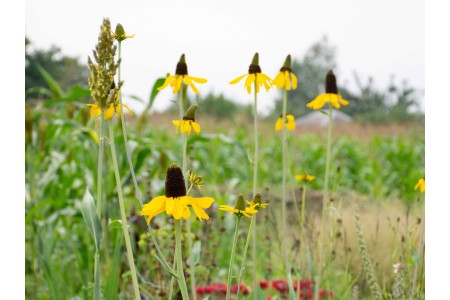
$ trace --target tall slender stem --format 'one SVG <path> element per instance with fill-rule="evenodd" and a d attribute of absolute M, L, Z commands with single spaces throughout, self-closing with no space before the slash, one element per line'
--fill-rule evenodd
<path fill-rule="evenodd" d="M 95 255 L 94 268 L 94 300 L 100 300 L 101 295 L 100 278 L 101 273 L 100 258 L 100 253 L 99 249 L 96 249 Z"/>
<path fill-rule="evenodd" d="M 227 285 L 226 300 L 229 300 L 230 298 L 231 281 L 232 273 L 232 269 L 235 253 L 238 235 L 238 232 L 240 220 L 241 216 L 237 216 L 235 227 L 234 236 L 232 247 L 232 248 L 229 265 L 227 280 Z"/>
<path fill-rule="evenodd" d="M 301 227 L 300 237 L 301 249 L 302 247 L 305 255 L 305 262 L 306 260 L 306 244 L 304 240 L 304 218 L 305 214 L 306 198 L 306 186 L 307 185 L 303 184 L 302 189 L 302 195 L 301 212 L 300 229 Z M 300 259 L 301 269 L 303 273 L 302 262 L 303 264 L 303 256 L 302 254 Z"/>
<path fill-rule="evenodd" d="M 259 160 L 258 153 L 259 149 L 258 148 L 258 124 L 257 95 L 257 80 L 255 80 L 254 87 L 254 137 L 254 157 L 253 161 L 254 165 L 253 180 L 253 197 L 255 196 L 257 191 L 258 175 L 258 158 Z M 252 240 L 252 248 L 253 284 L 255 291 L 257 288 L 257 284 L 258 284 L 256 263 L 257 257 L 257 253 L 256 249 L 257 245 L 256 236 L 257 232 L 256 227 L 256 216 L 253 216 L 252 219 L 253 223 Z M 257 293 L 254 293 L 254 300 L 257 300 Z"/>
<path fill-rule="evenodd" d="M 99 120 L 100 133 L 99 142 L 98 162 L 97 175 L 97 206 L 96 208 L 99 219 L 101 220 L 102 210 L 102 186 L 103 168 L 104 142 L 105 138 L 104 137 L 104 111 L 103 109 Z"/>
<path fill-rule="evenodd" d="M 239 273 L 238 280 L 238 288 L 236 294 L 236 300 L 238 300 L 240 291 L 240 288 L 242 280 L 243 271 L 245 264 L 246 260 L 246 256 L 250 240 L 251 236 L 252 236 L 252 232 L 254 225 L 254 221 L 256 218 L 255 214 L 254 216 L 253 214 L 252 217 L 249 228 L 247 236 L 243 254 L 242 260 Z M 255 289 L 256 291 L 256 286 Z"/>
<path fill-rule="evenodd" d="M 102 204 L 103 201 L 102 196 L 103 179 L 104 141 L 104 109 L 102 111 L 99 122 L 99 130 L 100 134 L 99 141 L 98 164 L 97 173 L 97 201 L 96 212 L 98 216 L 101 221 L 102 225 L 104 225 L 101 218 L 103 205 Z M 96 249 L 94 265 L 94 299 L 99 300 L 101 296 L 101 288 L 100 283 L 101 277 L 100 254 L 99 249 Z M 106 238 L 103 242 L 106 243 Z"/>
<path fill-rule="evenodd" d="M 329 193 L 328 186 L 330 166 L 331 146 L 332 121 L 332 115 L 333 109 L 330 103 L 329 106 L 329 110 L 328 114 L 329 118 L 328 123 L 327 140 L 326 161 L 326 165 L 324 183 L 323 191 L 322 210 L 321 229 L 320 233 L 319 250 L 319 260 L 318 271 L 316 277 L 316 282 L 314 296 L 315 300 L 319 299 L 320 282 L 321 278 L 322 268 L 324 241 L 325 232 L 324 231 L 327 206 L 329 199 Z"/>
<path fill-rule="evenodd" d="M 122 130 L 127 158 L 134 185 L 137 198 L 140 205 L 141 211 L 143 207 L 143 201 L 141 193 L 139 188 L 137 182 L 131 158 L 130 152 L 128 146 L 128 141 L 127 136 L 126 125 L 123 113 L 122 97 L 121 92 L 119 98 L 119 103 L 121 111 L 121 118 Z M 167 263 L 164 255 L 161 250 L 157 241 L 154 234 L 153 229 L 149 223 L 148 228 L 152 241 L 160 257 L 163 261 Z M 118 42 L 118 58 L 121 59 L 121 42 Z M 119 64 L 118 71 L 118 83 L 121 79 L 121 64 Z"/>
<path fill-rule="evenodd" d="M 115 173 L 116 185 L 118 193 L 119 203 L 122 222 L 122 227 L 125 240 L 128 261 L 130 268 L 135 298 L 139 300 L 141 299 L 139 289 L 139 287 L 132 249 L 128 229 L 123 196 L 120 175 L 118 167 L 117 158 L 115 148 L 114 134 L 113 123 L 111 119 L 109 122 L 109 139 L 112 157 L 114 171 Z"/>
<path fill-rule="evenodd" d="M 189 300 L 189 297 L 186 283 L 183 270 L 182 252 L 181 243 L 181 220 L 175 220 L 176 240 L 176 258 L 177 270 L 179 278 L 178 280 L 183 300 Z"/>
<path fill-rule="evenodd" d="M 122 93 L 120 93 L 119 96 L 119 102 L 121 114 L 120 115 L 123 135 L 127 159 L 129 165 L 132 178 L 135 189 L 136 194 L 141 207 L 143 206 L 142 196 L 141 195 L 140 190 L 138 186 L 137 181 L 135 174 L 134 169 L 131 158 L 130 151 L 128 145 L 128 140 L 127 135 L 126 126 L 122 101 Z M 119 41 L 118 44 L 118 57 L 120 61 L 121 59 L 121 41 Z M 120 83 L 121 77 L 121 64 L 119 64 L 118 71 L 118 84 Z"/>

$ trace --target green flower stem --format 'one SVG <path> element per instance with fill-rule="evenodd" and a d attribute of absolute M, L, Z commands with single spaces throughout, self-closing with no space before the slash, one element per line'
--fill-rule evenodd
<path fill-rule="evenodd" d="M 327 208 L 326 209 L 329 199 L 329 193 L 328 186 L 330 166 L 331 148 L 332 119 L 332 115 L 333 109 L 330 103 L 329 105 L 329 110 L 328 114 L 329 118 L 328 122 L 327 141 L 326 164 L 324 183 L 323 191 L 322 212 L 321 226 L 319 246 L 319 260 L 318 271 L 316 277 L 316 282 L 314 294 L 314 298 L 315 300 L 319 299 L 320 282 L 321 278 L 324 246 L 324 240 L 325 232 L 324 232 L 326 212 Z"/>
<path fill-rule="evenodd" d="M 102 220 L 102 197 L 103 177 L 104 143 L 105 138 L 104 135 L 104 109 L 102 111 L 99 122 L 99 148 L 98 157 L 97 180 L 97 199 L 96 212 L 100 220 Z M 100 256 L 100 252 L 97 248 L 95 253 L 94 270 L 94 299 L 99 300 L 101 296 L 101 288 L 100 283 L 101 277 Z M 106 243 L 106 238 L 103 242 Z M 104 248 L 107 249 L 107 247 Z"/>
<path fill-rule="evenodd" d="M 258 146 L 258 126 L 257 95 L 256 91 L 257 87 L 257 82 L 255 79 L 254 88 L 254 148 L 254 157 L 253 162 L 254 166 L 253 179 L 253 197 L 255 196 L 257 191 L 258 167 L 258 161 L 259 157 L 258 152 L 259 151 Z M 256 249 L 257 245 L 256 236 L 257 231 L 256 228 L 256 216 L 251 218 L 254 224 L 252 232 L 252 247 L 253 277 L 253 281 L 254 289 L 256 290 L 258 284 L 256 263 L 257 257 Z M 254 293 L 254 300 L 257 300 L 257 293 Z"/>
<path fill-rule="evenodd" d="M 139 187 L 138 186 L 130 153 L 128 146 L 128 140 L 127 135 L 126 126 L 122 101 L 122 94 L 120 91 L 119 95 L 120 115 L 125 147 L 127 159 L 132 177 L 137 197 L 141 207 L 142 209 L 143 203 L 142 198 Z M 119 41 L 118 44 L 118 59 L 121 60 L 121 41 Z M 118 69 L 118 84 L 120 83 L 121 79 L 121 64 L 119 64 Z"/>
<path fill-rule="evenodd" d="M 143 207 L 143 202 L 141 193 L 139 188 L 137 182 L 131 158 L 130 152 L 128 146 L 128 141 L 127 136 L 126 125 L 123 112 L 122 96 L 120 92 L 119 103 L 121 111 L 121 119 L 122 129 L 124 140 L 127 159 L 132 177 L 136 193 L 140 207 L 141 211 Z M 160 247 L 156 239 L 154 234 L 153 229 L 149 223 L 148 228 L 152 241 L 160 257 L 163 261 L 167 263 L 166 259 L 160 248 Z M 118 58 L 121 59 L 121 40 L 118 43 Z M 121 64 L 119 64 L 118 71 L 118 84 L 121 79 Z"/>
<path fill-rule="evenodd" d="M 240 287 L 242 279 L 243 271 L 245 264 L 246 260 L 246 256 L 250 240 L 252 233 L 251 235 L 254 225 L 254 221 L 256 218 L 255 214 L 254 216 L 253 214 L 252 216 L 248 232 L 244 249 L 241 265 L 239 273 L 238 282 L 238 287 L 236 295 L 236 300 L 238 300 L 240 291 Z"/>
<path fill-rule="evenodd" d="M 124 203 L 120 174 L 119 172 L 115 147 L 114 134 L 113 123 L 111 119 L 109 122 L 109 139 L 112 157 L 114 172 L 115 172 L 116 184 L 118 194 L 121 216 L 122 222 L 122 226 L 127 252 L 127 256 L 131 274 L 135 298 L 139 300 L 141 299 L 140 295 L 139 288 L 133 254 L 128 229 Z"/>
<path fill-rule="evenodd" d="M 306 256 L 306 246 L 304 242 L 304 218 L 305 214 L 306 196 L 306 186 L 304 183 L 302 186 L 302 197 L 301 212 L 300 229 L 301 227 L 300 237 L 301 245 L 305 245 L 304 247 L 302 246 L 303 249 Z M 302 263 L 302 256 L 300 259 L 300 263 Z M 303 267 L 301 270 L 303 271 Z M 306 257 L 305 260 L 306 262 Z"/>
<path fill-rule="evenodd" d="M 182 296 L 183 300 L 189 300 L 189 297 L 186 283 L 183 270 L 182 252 L 181 243 L 181 220 L 175 220 L 176 240 L 176 258 L 177 270 L 179 277 L 178 281 Z"/>
<path fill-rule="evenodd" d="M 103 159 L 104 151 L 104 139 L 105 141 L 104 132 L 104 110 L 102 110 L 102 111 L 99 122 L 100 131 L 99 144 L 98 160 L 97 177 L 97 206 L 96 208 L 98 217 L 101 221 L 102 209 L 102 187 L 103 167 L 103 163 L 104 157 Z"/>
<path fill-rule="evenodd" d="M 226 300 L 229 300 L 230 298 L 231 281 L 232 269 L 235 253 L 237 242 L 239 225 L 241 216 L 237 216 L 237 220 L 236 220 L 234 236 L 231 253 L 229 265 L 227 280 L 227 285 Z"/>
<path fill-rule="evenodd" d="M 100 252 L 97 248 L 95 253 L 94 270 L 94 300 L 100 300 L 101 298 L 101 289 L 100 284 L 101 266 L 99 265 L 100 263 Z"/>

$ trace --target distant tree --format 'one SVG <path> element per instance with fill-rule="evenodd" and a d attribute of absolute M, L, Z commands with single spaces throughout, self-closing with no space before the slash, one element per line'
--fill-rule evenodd
<path fill-rule="evenodd" d="M 296 118 L 309 112 L 309 108 L 306 108 L 306 104 L 315 98 L 319 94 L 324 92 L 324 83 L 325 75 L 330 69 L 334 69 L 336 74 L 336 48 L 328 42 L 326 35 L 320 41 L 312 45 L 307 51 L 301 62 L 294 59 L 292 65 L 292 70 L 298 79 L 298 88 L 288 92 L 289 103 L 288 108 L 288 113 L 293 114 Z M 276 101 L 274 114 L 280 114 L 282 110 L 282 105 L 281 92 L 280 95 Z"/>
<path fill-rule="evenodd" d="M 224 118 L 232 119 L 238 110 L 240 106 L 231 100 L 227 98 L 222 94 L 216 95 L 212 93 L 208 93 L 206 96 L 202 97 L 201 96 L 197 98 L 197 103 L 201 109 L 203 114 L 207 114 L 221 119 L 226 119 Z"/>
<path fill-rule="evenodd" d="M 39 66 L 46 70 L 58 83 L 64 90 L 66 90 L 75 85 L 86 86 L 89 73 L 89 69 L 84 64 L 80 63 L 78 58 L 70 57 L 63 55 L 60 48 L 53 46 L 49 50 L 33 49 L 32 44 L 28 38 L 25 38 L 26 51 L 25 54 L 25 83 L 26 97 L 27 99 L 39 97 L 40 93 L 36 88 L 48 86 L 39 70 Z M 29 89 L 34 88 L 33 91 Z"/>
<path fill-rule="evenodd" d="M 338 83 L 339 93 L 346 99 L 350 101 L 349 105 L 344 108 L 343 111 L 358 120 L 365 122 L 386 122 L 395 121 L 399 122 L 416 120 L 424 117 L 421 113 L 414 112 L 414 108 L 418 108 L 418 91 L 408 85 L 404 80 L 400 86 L 395 84 L 393 76 L 387 88 L 381 90 L 375 86 L 372 78 L 370 76 L 365 83 L 354 71 L 354 79 L 357 87 L 356 91 L 351 91 L 345 87 L 342 82 L 342 78 L 338 78 Z M 336 62 L 336 48 L 328 42 L 328 38 L 324 37 L 320 41 L 312 45 L 307 51 L 301 62 L 294 60 L 292 66 L 292 70 L 299 80 L 298 89 L 288 92 L 289 101 L 288 108 L 288 113 L 298 117 L 310 112 L 311 110 L 306 107 L 306 104 L 312 100 L 319 94 L 324 92 L 324 84 L 325 76 L 329 69 L 333 69 L 335 74 L 340 74 Z M 280 92 L 275 104 L 274 115 L 279 115 L 282 110 L 282 101 Z"/>

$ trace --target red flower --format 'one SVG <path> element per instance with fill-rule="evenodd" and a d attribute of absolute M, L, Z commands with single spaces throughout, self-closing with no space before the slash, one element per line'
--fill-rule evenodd
<path fill-rule="evenodd" d="M 281 293 L 286 293 L 288 290 L 288 285 L 286 281 L 282 279 L 278 279 L 280 280 L 276 280 L 272 281 L 272 284 L 273 288 Z"/>
<path fill-rule="evenodd" d="M 327 291 L 323 289 L 321 289 L 319 293 L 319 298 L 323 299 L 328 298 L 326 299 L 331 298 L 329 299 L 334 298 L 334 293 L 333 295 L 332 291 Z"/>
<path fill-rule="evenodd" d="M 210 285 L 214 288 L 215 293 L 223 295 L 226 295 L 227 288 L 226 284 L 222 283 L 214 283 Z"/>
<path fill-rule="evenodd" d="M 201 295 L 205 293 L 205 287 L 199 286 L 195 288 L 196 292 L 196 293 Z"/>
<path fill-rule="evenodd" d="M 206 286 L 204 287 L 205 291 L 205 293 L 214 293 L 216 291 L 216 287 L 212 285 L 208 286 Z"/>
<path fill-rule="evenodd" d="M 269 283 L 268 282 L 264 280 L 260 280 L 259 283 L 259 284 L 262 290 L 263 289 L 267 289 L 269 287 Z"/>
<path fill-rule="evenodd" d="M 249 294 L 249 290 L 248 289 L 245 285 L 246 284 L 241 283 L 240 288 L 240 292 L 245 295 L 248 295 Z M 237 292 L 238 288 L 238 284 L 236 284 L 231 287 L 230 292 L 234 294 L 235 293 Z"/>

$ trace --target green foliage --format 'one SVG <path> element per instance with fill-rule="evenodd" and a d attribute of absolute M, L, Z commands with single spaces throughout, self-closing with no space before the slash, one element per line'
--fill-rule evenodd
<path fill-rule="evenodd" d="M 87 85 L 88 69 L 85 65 L 80 63 L 78 58 L 66 56 L 61 53 L 61 49 L 54 46 L 47 50 L 37 49 L 32 49 L 32 44 L 26 37 L 25 42 L 26 46 L 25 59 L 25 91 L 29 91 L 26 95 L 26 100 L 31 99 L 38 98 L 45 95 L 45 92 L 37 88 L 40 87 L 47 87 L 48 83 L 39 68 L 43 69 L 54 78 L 57 78 L 58 84 L 62 90 L 68 89 L 76 85 L 85 86 Z"/>
<path fill-rule="evenodd" d="M 222 94 L 216 95 L 210 92 L 205 96 L 201 96 L 197 99 L 197 103 L 202 110 L 203 114 L 215 117 L 219 119 L 234 119 L 238 110 L 239 110 L 241 105 L 239 105 L 227 98 Z"/>

